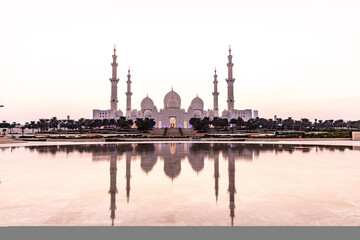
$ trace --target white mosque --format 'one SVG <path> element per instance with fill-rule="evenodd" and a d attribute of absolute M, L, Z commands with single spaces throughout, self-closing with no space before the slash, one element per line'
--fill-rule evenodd
<path fill-rule="evenodd" d="M 245 121 L 258 117 L 258 110 L 247 109 L 243 110 L 234 109 L 234 90 L 233 65 L 232 61 L 231 48 L 229 48 L 228 63 L 227 62 L 228 72 L 228 77 L 226 80 L 228 86 L 227 91 L 227 104 L 228 108 L 222 112 L 221 116 L 219 115 L 218 102 L 217 79 L 216 68 L 215 71 L 213 85 L 214 83 L 213 102 L 213 108 L 206 111 L 204 109 L 204 102 L 198 96 L 193 99 L 186 112 L 185 108 L 181 108 L 181 98 L 179 94 L 172 89 L 164 96 L 164 107 L 159 110 L 155 105 L 152 99 L 148 97 L 148 96 L 141 101 L 141 110 L 131 109 L 131 81 L 130 68 L 128 71 L 127 79 L 126 106 L 126 112 L 125 117 L 128 119 L 136 120 L 136 118 L 150 118 L 154 119 L 156 123 L 155 128 L 163 128 L 167 127 L 174 128 L 190 128 L 189 121 L 192 118 L 201 118 L 208 117 L 211 119 L 215 117 L 219 117 L 231 119 L 240 117 Z M 117 96 L 117 86 L 119 79 L 117 76 L 117 61 L 116 48 L 114 48 L 113 61 L 111 64 L 112 68 L 112 78 L 110 78 L 111 86 L 111 108 L 108 110 L 103 110 L 93 109 L 93 119 L 117 119 L 120 117 L 124 116 L 122 111 L 117 108 L 118 99 Z"/>

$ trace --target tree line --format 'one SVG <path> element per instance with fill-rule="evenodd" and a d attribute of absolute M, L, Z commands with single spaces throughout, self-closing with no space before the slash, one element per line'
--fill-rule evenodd
<path fill-rule="evenodd" d="M 302 118 L 299 120 L 295 120 L 291 117 L 284 119 L 278 118 L 274 119 L 254 118 L 245 121 L 241 118 L 235 118 L 231 119 L 216 117 L 212 119 L 206 117 L 202 119 L 198 118 L 191 118 L 189 124 L 196 130 L 206 132 L 211 128 L 226 130 L 231 128 L 233 129 L 254 131 L 259 130 L 278 130 L 313 131 L 331 131 L 343 129 L 346 130 L 360 130 L 360 120 L 354 121 L 345 121 L 341 119 L 335 120 L 316 120 L 313 122 L 306 118 Z M 53 117 L 49 119 L 40 119 L 37 121 L 31 121 L 21 125 L 15 122 L 11 123 L 4 121 L 0 124 L 0 128 L 3 128 L 4 134 L 7 128 L 10 134 L 12 133 L 14 128 L 20 126 L 23 133 L 25 129 L 31 129 L 33 133 L 38 132 L 42 133 L 54 131 L 58 132 L 63 131 L 77 131 L 82 132 L 87 130 L 100 129 L 123 131 L 127 131 L 136 125 L 136 128 L 140 131 L 144 131 L 151 130 L 156 124 L 154 119 L 143 118 L 137 118 L 135 121 L 126 119 L 125 117 L 121 117 L 117 120 L 113 119 L 86 119 L 82 118 L 75 120 L 67 119 L 63 120 Z"/>
<path fill-rule="evenodd" d="M 225 129 L 232 128 L 246 130 L 279 130 L 284 131 L 288 130 L 303 131 L 331 131 L 343 129 L 346 130 L 360 130 L 360 120 L 354 121 L 345 121 L 341 119 L 335 120 L 317 120 L 317 119 L 313 122 L 306 118 L 302 118 L 299 120 L 295 120 L 290 117 L 284 120 L 280 118 L 273 119 L 257 118 L 252 118 L 245 122 L 242 118 L 234 118 L 229 121 L 225 118 L 214 117 L 212 120 L 208 118 L 191 118 L 189 122 L 194 128 L 195 130 L 204 131 L 208 131 L 211 127 L 219 129 Z"/>

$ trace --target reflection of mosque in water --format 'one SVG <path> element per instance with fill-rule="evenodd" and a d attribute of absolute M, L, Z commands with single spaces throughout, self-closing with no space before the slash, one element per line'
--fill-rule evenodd
<path fill-rule="evenodd" d="M 187 157 L 191 166 L 194 171 L 199 172 L 204 168 L 204 161 L 206 157 L 214 160 L 215 196 L 217 203 L 219 190 L 219 156 L 220 152 L 228 161 L 228 171 L 229 183 L 228 187 L 230 216 L 232 226 L 235 215 L 235 195 L 236 191 L 235 186 L 235 160 L 242 159 L 248 161 L 252 161 L 253 157 L 260 153 L 254 149 L 248 149 L 238 144 L 184 144 L 168 143 L 166 144 L 129 144 L 126 148 L 113 145 L 104 145 L 104 151 L 99 151 L 93 152 L 93 161 L 110 161 L 110 188 L 109 192 L 111 195 L 110 211 L 111 211 L 110 217 L 112 220 L 112 226 L 114 224 L 116 205 L 116 195 L 118 192 L 116 184 L 117 164 L 117 157 L 125 153 L 126 165 L 126 190 L 127 202 L 129 202 L 130 194 L 131 160 L 132 155 L 135 157 L 140 155 L 140 165 L 143 171 L 147 173 L 151 171 L 157 161 L 160 156 L 164 161 L 164 173 L 173 180 L 180 175 L 181 169 L 181 160 Z"/>
<path fill-rule="evenodd" d="M 35 150 L 41 153 L 48 153 L 55 154 L 58 152 L 64 152 L 68 153 L 75 152 L 83 153 L 92 152 L 92 161 L 110 161 L 110 187 L 109 191 L 110 197 L 110 206 L 112 225 L 114 225 L 116 207 L 117 181 L 117 161 L 122 159 L 125 154 L 126 166 L 126 185 L 125 189 L 128 204 L 130 199 L 131 179 L 131 161 L 132 157 L 140 157 L 140 165 L 142 170 L 147 174 L 152 170 L 159 158 L 163 160 L 164 164 L 164 172 L 172 181 L 180 175 L 181 171 L 181 164 L 183 159 L 187 158 L 193 170 L 199 173 L 204 167 L 205 157 L 214 161 L 214 178 L 215 198 L 217 203 L 219 192 L 219 157 L 221 152 L 223 158 L 228 162 L 228 183 L 229 205 L 231 224 L 233 226 L 235 215 L 235 195 L 236 191 L 235 182 L 235 161 L 253 161 L 254 157 L 259 156 L 260 152 L 287 152 L 291 154 L 295 151 L 299 151 L 306 153 L 313 149 L 317 152 L 326 149 L 333 151 L 338 150 L 342 151 L 353 148 L 343 146 L 339 147 L 329 146 L 302 146 L 296 145 L 260 144 L 241 144 L 237 143 L 233 144 L 216 143 L 212 144 L 204 143 L 140 143 L 138 144 L 104 144 L 82 145 L 40 146 L 35 147 L 29 146 L 30 152 Z"/>

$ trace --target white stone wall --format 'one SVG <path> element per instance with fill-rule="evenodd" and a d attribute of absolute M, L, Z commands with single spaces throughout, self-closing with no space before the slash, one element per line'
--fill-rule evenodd
<path fill-rule="evenodd" d="M 94 109 L 93 112 L 93 119 L 106 119 L 115 118 L 114 113 L 113 115 L 111 110 L 102 110 Z"/>
<path fill-rule="evenodd" d="M 352 132 L 352 140 L 359 141 L 360 141 L 360 132 Z"/>

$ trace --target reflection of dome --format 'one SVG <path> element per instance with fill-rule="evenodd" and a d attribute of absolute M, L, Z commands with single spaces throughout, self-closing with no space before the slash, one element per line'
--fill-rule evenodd
<path fill-rule="evenodd" d="M 202 156 L 193 156 L 189 158 L 189 161 L 191 166 L 194 171 L 199 172 L 204 168 L 204 157 Z"/>
<path fill-rule="evenodd" d="M 164 159 L 164 171 L 166 175 L 172 179 L 176 178 L 180 173 L 181 171 L 181 160 L 175 159 L 168 158 Z"/>
<path fill-rule="evenodd" d="M 135 109 L 131 111 L 131 117 L 137 117 L 137 109 L 136 111 Z"/>
<path fill-rule="evenodd" d="M 230 114 L 229 111 L 225 110 L 222 112 L 222 117 L 224 117 L 228 118 Z"/>
<path fill-rule="evenodd" d="M 211 118 L 213 118 L 215 116 L 215 112 L 213 110 L 209 110 L 208 112 L 208 116 Z"/>
<path fill-rule="evenodd" d="M 164 107 L 166 108 L 168 103 L 171 98 L 172 100 L 172 98 L 176 100 L 177 104 L 177 108 L 180 108 L 181 104 L 181 99 L 179 95 L 179 94 L 172 90 L 166 94 L 164 98 Z"/>
<path fill-rule="evenodd" d="M 202 99 L 197 96 L 197 97 L 193 99 L 191 103 L 191 107 L 195 110 L 203 110 L 204 106 L 204 104 L 202 100 Z"/>
<path fill-rule="evenodd" d="M 141 157 L 141 164 L 140 162 L 141 169 L 147 173 L 151 171 L 153 168 L 157 160 L 157 156 L 151 155 L 147 157 L 146 155 L 145 155 Z"/>
<path fill-rule="evenodd" d="M 174 109 L 175 108 L 179 108 L 178 102 L 173 98 L 171 98 L 167 103 L 167 108 Z"/>
<path fill-rule="evenodd" d="M 146 110 L 144 113 L 144 117 L 147 118 L 151 118 L 152 114 L 153 113 L 149 110 Z"/>
<path fill-rule="evenodd" d="M 142 100 L 141 103 L 141 110 L 152 110 L 154 106 L 153 100 L 147 96 L 147 97 Z"/>
<path fill-rule="evenodd" d="M 200 118 L 201 116 L 201 112 L 199 110 L 195 110 L 194 113 L 194 118 Z"/>

